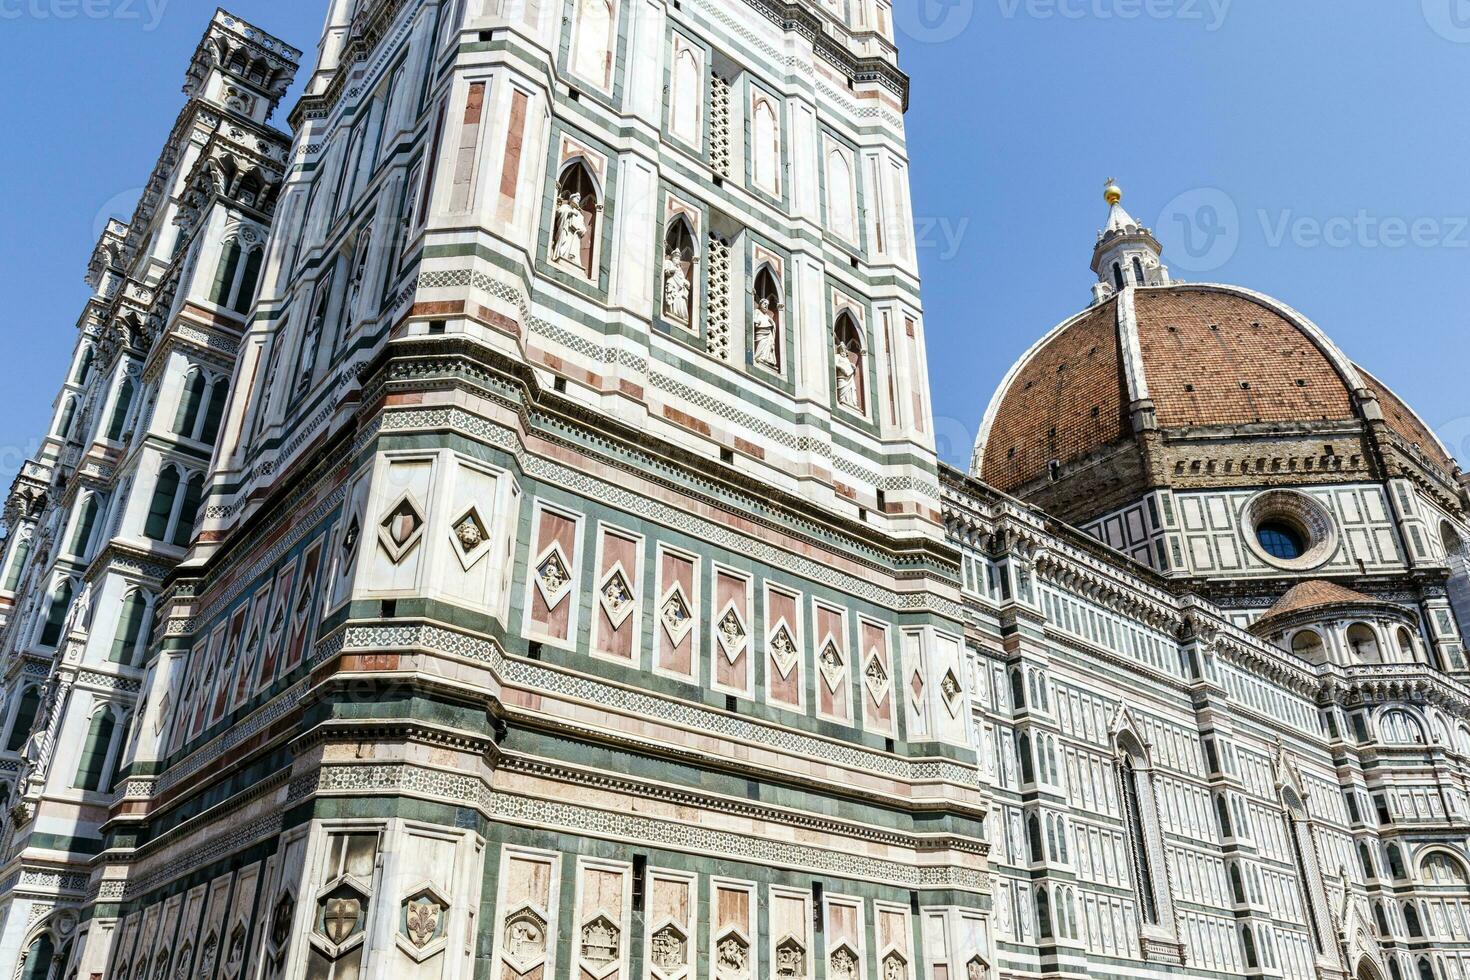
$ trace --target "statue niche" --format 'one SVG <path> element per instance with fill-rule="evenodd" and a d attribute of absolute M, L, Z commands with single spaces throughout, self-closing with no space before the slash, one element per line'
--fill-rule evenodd
<path fill-rule="evenodd" d="M 687 327 L 693 327 L 695 267 L 697 261 L 693 233 L 687 218 L 679 214 L 670 222 L 665 236 L 662 278 L 663 313 L 666 318 Z"/>
<path fill-rule="evenodd" d="M 762 267 L 755 277 L 752 343 L 752 361 L 756 365 L 777 373 L 782 371 L 782 347 L 781 322 L 785 308 L 781 300 L 780 286 L 768 267 Z"/>
<path fill-rule="evenodd" d="M 582 160 L 575 160 L 565 168 L 559 181 L 555 209 L 551 258 L 553 264 L 573 271 L 587 279 L 595 281 L 596 241 L 603 208 L 598 199 L 595 181 Z"/>

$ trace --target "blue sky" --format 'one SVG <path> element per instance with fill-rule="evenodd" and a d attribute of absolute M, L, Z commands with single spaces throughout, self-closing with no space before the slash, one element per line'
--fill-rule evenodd
<path fill-rule="evenodd" d="M 902 62 L 914 80 L 908 126 L 923 269 L 932 381 L 942 456 L 962 464 L 990 394 L 1014 360 L 1044 332 L 1088 302 L 1090 247 L 1106 213 L 1101 194 L 1105 177 L 1118 178 L 1134 216 L 1155 227 L 1176 278 L 1239 283 L 1278 296 L 1315 320 L 1352 356 L 1398 390 L 1463 457 L 1470 456 L 1470 395 L 1463 350 L 1470 299 L 1470 0 L 900 0 Z M 106 215 L 128 215 L 181 105 L 184 68 L 214 5 L 194 0 L 0 0 L 0 193 L 0 286 L 9 300 L 0 322 L 6 356 L 0 357 L 0 479 L 8 480 L 45 424 L 87 291 L 81 275 Z M 236 0 L 230 10 L 313 52 L 325 5 L 319 0 Z"/>

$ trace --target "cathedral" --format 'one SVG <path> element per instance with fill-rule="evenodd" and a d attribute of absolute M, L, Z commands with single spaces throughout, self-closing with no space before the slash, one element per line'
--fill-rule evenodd
<path fill-rule="evenodd" d="M 86 269 L 90 288 L 43 440 L 10 489 L 0 570 L 0 975 L 26 980 L 983 980 L 1044 977 L 1470 980 L 1470 479 L 1412 409 L 1300 311 L 1247 287 L 1171 280 L 1163 248 L 1110 181 L 1089 266 L 1080 228 L 1076 314 L 1039 337 L 989 401 L 968 472 L 937 460 L 926 359 L 958 325 L 925 322 L 909 189 L 906 101 L 889 0 L 322 0 L 325 24 L 313 56 L 220 9 L 184 70 L 183 104 L 131 220 L 108 223 Z"/>

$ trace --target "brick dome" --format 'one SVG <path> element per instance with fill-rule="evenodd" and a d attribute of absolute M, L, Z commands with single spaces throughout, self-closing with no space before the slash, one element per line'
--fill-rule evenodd
<path fill-rule="evenodd" d="M 1303 430 L 1317 422 L 1336 429 L 1361 417 L 1362 400 L 1376 398 L 1387 426 L 1439 467 L 1453 472 L 1453 461 L 1419 418 L 1382 385 L 1360 371 L 1315 325 L 1282 303 L 1238 287 L 1177 283 L 1131 288 L 1111 296 L 1057 327 L 1017 362 L 991 401 L 977 442 L 974 469 L 981 478 L 1006 492 L 1017 492 L 1059 468 L 1106 456 L 1130 445 L 1141 428 L 1154 427 L 1164 432 L 1237 429 L 1245 433 L 1281 425 Z"/>

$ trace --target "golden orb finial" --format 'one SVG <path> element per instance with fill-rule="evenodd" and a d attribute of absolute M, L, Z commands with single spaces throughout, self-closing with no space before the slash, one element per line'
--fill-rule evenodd
<path fill-rule="evenodd" d="M 1123 191 L 1117 184 L 1113 178 L 1108 178 L 1104 194 L 1106 202 L 1110 205 L 1116 205 L 1123 199 Z"/>

